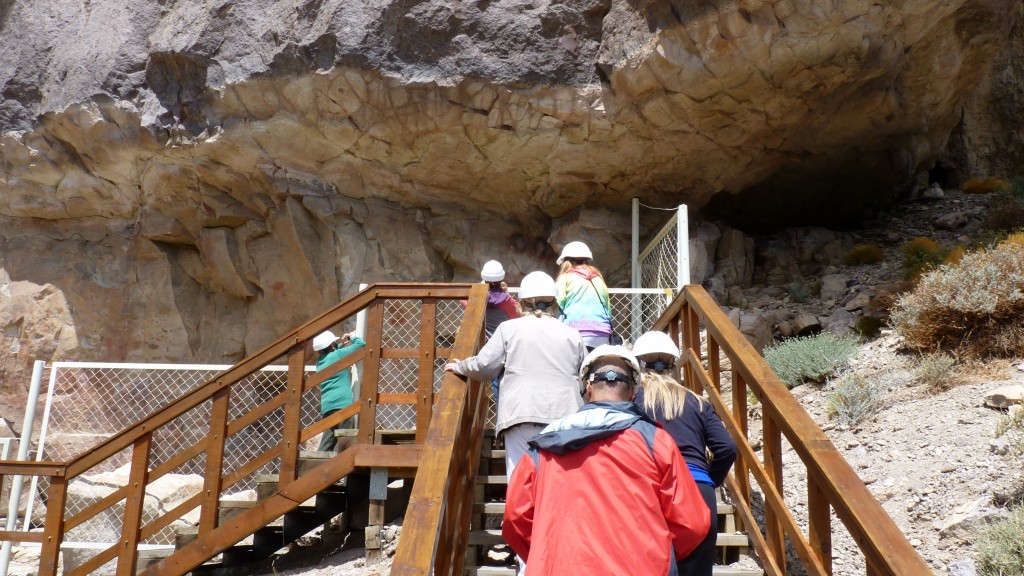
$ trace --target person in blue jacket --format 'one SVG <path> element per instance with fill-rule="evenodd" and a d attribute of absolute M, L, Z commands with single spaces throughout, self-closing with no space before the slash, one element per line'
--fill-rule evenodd
<path fill-rule="evenodd" d="M 718 528 L 717 515 L 716 489 L 722 485 L 736 457 L 736 444 L 709 402 L 679 383 L 676 363 L 680 354 L 679 348 L 668 334 L 654 331 L 641 335 L 634 344 L 633 352 L 641 363 L 643 372 L 635 402 L 672 436 L 710 512 L 710 528 L 707 535 L 694 551 L 677 563 L 678 573 L 694 576 L 712 576 Z"/>
<path fill-rule="evenodd" d="M 313 349 L 317 354 L 316 368 L 318 372 L 366 345 L 364 340 L 353 333 L 344 334 L 341 338 L 328 330 L 316 336 L 313 340 Z M 321 409 L 322 416 L 325 417 L 352 404 L 354 399 L 351 381 L 351 368 L 346 368 L 326 380 L 320 385 Z M 354 428 L 355 418 L 349 418 L 322 433 L 318 451 L 335 451 L 338 445 L 334 430 Z"/>

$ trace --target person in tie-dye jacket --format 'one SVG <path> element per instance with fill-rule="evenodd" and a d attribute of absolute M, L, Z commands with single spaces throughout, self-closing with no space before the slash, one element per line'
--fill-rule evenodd
<path fill-rule="evenodd" d="M 563 322 L 577 330 L 588 350 L 604 344 L 608 344 L 612 329 L 608 289 L 600 272 L 592 263 L 593 256 L 588 246 L 582 242 L 574 241 L 565 245 L 557 262 L 560 267 L 556 281 L 557 291 L 557 302 L 562 314 Z"/>

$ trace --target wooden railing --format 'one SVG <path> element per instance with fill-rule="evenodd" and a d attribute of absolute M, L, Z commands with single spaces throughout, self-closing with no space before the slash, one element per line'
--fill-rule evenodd
<path fill-rule="evenodd" d="M 832 530 L 830 510 L 834 511 L 865 556 L 867 575 L 919 576 L 933 573 L 817 424 L 813 420 L 757 352 L 701 286 L 687 286 L 655 323 L 653 329 L 667 332 L 683 344 L 683 376 L 687 386 L 706 395 L 738 445 L 738 457 L 726 484 L 741 520 L 749 534 L 768 576 L 786 575 L 785 538 L 789 540 L 809 574 L 825 576 L 832 574 Z M 786 438 L 806 468 L 808 524 L 807 535 L 803 533 L 783 497 L 782 436 Z M 762 405 L 762 460 L 748 441 L 747 398 L 748 389 Z M 751 474 L 764 497 L 764 534 L 757 525 L 751 506 Z M 731 407 L 722 396 L 722 354 L 731 364 Z M 702 348 L 702 327 L 707 340 Z"/>
<path fill-rule="evenodd" d="M 420 446 L 374 446 L 379 404 L 404 404 L 416 406 L 416 443 L 428 442 L 423 461 L 429 473 L 422 486 L 438 481 L 435 460 L 443 457 L 448 442 L 448 465 L 480 442 L 479 432 L 467 431 L 461 415 L 468 406 L 475 414 L 470 424 L 482 431 L 480 386 L 470 387 L 459 378 L 447 377 L 439 395 L 434 390 L 436 360 L 449 357 L 452 349 L 438 345 L 436 318 L 438 301 L 469 300 L 456 339 L 456 352 L 466 357 L 476 352 L 481 337 L 487 291 L 484 285 L 374 284 L 128 428 L 66 463 L 33 463 L 0 461 L 0 486 L 5 475 L 44 476 L 50 479 L 44 532 L 0 532 L 0 541 L 41 542 L 39 574 L 56 575 L 58 554 L 65 533 L 123 504 L 121 539 L 66 574 L 72 576 L 87 574 L 116 559 L 118 575 L 135 575 L 138 545 L 199 507 L 199 535 L 195 542 L 147 570 L 145 574 L 183 574 L 359 467 L 415 468 L 421 464 Z M 308 378 L 304 372 L 308 345 L 314 336 L 355 317 L 364 308 L 368 311 L 366 347 Z M 351 406 L 303 428 L 301 422 L 303 395 L 331 376 L 361 360 L 364 366 L 360 396 Z M 196 457 L 205 458 L 204 490 L 148 522 L 143 520 L 143 503 L 148 485 Z M 130 451 L 129 483 L 79 513 L 64 517 L 68 483 L 106 462 L 125 451 Z M 316 469 L 317 473 L 298 477 L 297 466 L 300 444 L 357 413 L 360 417 L 356 445 Z M 222 526 L 218 524 L 220 494 L 276 459 L 279 479 L 276 494 Z M 286 389 L 253 409 L 232 419 L 230 412 L 232 390 L 257 370 L 283 359 L 289 366 Z M 282 413 L 279 443 L 231 471 L 222 469 L 227 439 L 274 413 Z M 178 418 L 200 407 L 209 411 L 206 437 L 154 466 L 150 459 L 155 437 Z M 394 300 L 419 302 L 419 318 L 402 317 L 403 331 L 418 330 L 418 344 L 412 347 L 385 347 L 385 304 Z M 381 393 L 381 358 L 416 359 L 416 390 L 404 393 Z M 456 506 L 454 517 L 446 507 L 441 523 L 447 526 L 458 520 L 461 482 L 455 481 L 447 506 Z M 473 473 L 464 463 L 454 466 L 457 474 Z M 431 422 L 435 416 L 442 425 L 435 434 Z M 417 480 L 415 493 L 422 493 L 421 482 Z M 448 527 L 443 534 L 457 533 Z"/>
<path fill-rule="evenodd" d="M 418 472 L 390 573 L 394 576 L 462 575 L 477 472 L 479 463 L 489 398 L 480 383 L 447 372 L 423 451 Z M 473 355 L 478 348 L 483 331 L 460 331 L 452 357 L 463 359 Z M 483 310 L 467 311 L 464 322 L 480 328 L 483 321 Z"/>

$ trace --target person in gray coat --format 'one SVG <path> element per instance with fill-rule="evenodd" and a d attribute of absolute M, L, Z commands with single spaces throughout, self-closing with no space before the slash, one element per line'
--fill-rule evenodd
<path fill-rule="evenodd" d="M 574 413 L 583 405 L 583 391 L 577 374 L 587 351 L 578 332 L 558 319 L 555 282 L 547 273 L 538 271 L 529 273 L 522 281 L 519 294 L 524 316 L 501 323 L 477 355 L 463 360 L 452 359 L 444 369 L 484 382 L 492 380 L 505 368 L 500 381 L 495 432 L 503 436 L 506 453 L 507 474 L 510 478 L 515 466 L 528 449 L 527 441 L 542 430 L 545 425 Z"/>

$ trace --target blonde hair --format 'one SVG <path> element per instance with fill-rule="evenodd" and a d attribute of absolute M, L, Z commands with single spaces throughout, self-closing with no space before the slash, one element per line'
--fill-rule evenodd
<path fill-rule="evenodd" d="M 522 316 L 525 316 L 531 313 L 536 317 L 540 318 L 542 315 L 546 314 L 557 319 L 559 314 L 559 309 L 556 299 L 545 297 L 543 299 L 539 298 L 530 298 L 524 299 L 519 302 Z M 535 307 L 535 304 L 539 301 L 549 302 L 549 305 L 543 310 Z"/>
<path fill-rule="evenodd" d="M 576 266 L 571 260 L 567 258 L 561 263 L 557 276 L 560 277 Z M 588 261 L 587 263 L 578 265 L 579 266 L 591 271 L 603 279 L 603 276 L 599 270 Z"/>
<path fill-rule="evenodd" d="M 644 409 L 650 413 L 654 413 L 656 409 L 660 407 L 665 419 L 670 420 L 683 416 L 687 395 L 692 394 L 701 403 L 705 400 L 682 385 L 673 377 L 667 373 L 645 370 L 641 377 L 641 385 L 644 389 Z"/>

